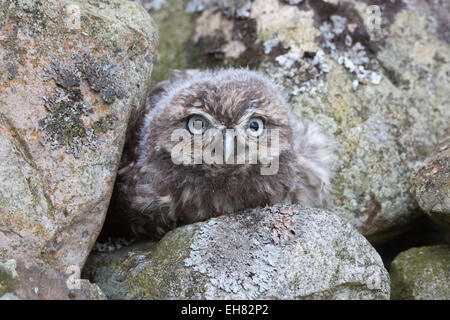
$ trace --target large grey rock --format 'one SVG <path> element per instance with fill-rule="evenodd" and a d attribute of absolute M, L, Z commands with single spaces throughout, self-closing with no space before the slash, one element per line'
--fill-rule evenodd
<path fill-rule="evenodd" d="M 142 103 L 152 68 L 152 61 L 158 38 L 154 23 L 146 11 L 133 2 L 116 0 L 84 1 L 29 0 L 25 1 L 0 1 L 0 260 L 13 259 L 54 271 L 64 273 L 71 267 L 82 267 L 100 231 L 109 201 L 129 118 L 138 105 Z"/>
<path fill-rule="evenodd" d="M 92 253 L 85 267 L 83 276 L 96 283 L 109 298 L 118 299 L 389 299 L 389 277 L 378 254 L 365 238 L 352 227 L 330 212 L 305 208 L 295 205 L 277 205 L 237 215 L 224 216 L 173 230 L 157 243 L 150 242 L 137 244 L 111 253 Z"/>
<path fill-rule="evenodd" d="M 313 0 L 295 1 L 261 0 L 246 1 L 210 0 L 161 0 L 158 7 L 148 6 L 166 36 L 161 43 L 161 53 L 155 76 L 158 81 L 167 75 L 170 68 L 199 68 L 223 66 L 249 66 L 267 74 L 285 89 L 295 113 L 317 122 L 328 135 L 335 138 L 338 160 L 335 164 L 335 198 L 333 211 L 353 224 L 374 243 L 387 240 L 406 229 L 419 215 L 416 203 L 409 191 L 411 173 L 433 148 L 449 134 L 450 108 L 450 88 L 448 77 L 450 71 L 449 2 L 408 0 L 404 1 L 374 1 L 380 6 L 378 11 L 369 6 L 373 2 L 362 0 L 334 1 Z M 142 0 L 143 5 L 157 2 Z"/>
<path fill-rule="evenodd" d="M 413 248 L 403 252 L 396 257 L 393 262 L 390 270 L 392 294 L 391 299 L 438 300 L 450 300 L 450 245 L 443 245 L 441 246 L 431 246 L 427 247 Z"/>
<path fill-rule="evenodd" d="M 425 160 L 425 164 L 412 175 L 412 191 L 421 208 L 433 219 L 450 228 L 450 139 L 438 145 L 431 155 Z"/>

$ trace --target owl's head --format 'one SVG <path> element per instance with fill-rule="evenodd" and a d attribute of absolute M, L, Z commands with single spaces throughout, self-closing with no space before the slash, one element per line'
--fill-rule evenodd
<path fill-rule="evenodd" d="M 235 172 L 240 176 L 243 172 L 257 169 L 263 175 L 273 175 L 288 161 L 292 161 L 292 134 L 289 111 L 285 100 L 270 80 L 256 72 L 243 69 L 222 70 L 192 73 L 189 77 L 172 82 L 164 91 L 153 109 L 147 116 L 141 137 L 146 149 L 145 155 L 150 156 L 152 160 L 171 161 L 174 166 L 188 167 L 192 170 L 214 175 Z"/>

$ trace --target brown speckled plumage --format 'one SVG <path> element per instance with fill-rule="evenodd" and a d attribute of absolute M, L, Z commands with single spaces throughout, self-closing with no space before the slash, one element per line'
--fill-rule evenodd
<path fill-rule="evenodd" d="M 174 80 L 162 82 L 153 87 L 146 106 L 139 119 L 135 130 L 129 134 L 117 179 L 106 223 L 105 233 L 113 225 L 125 227 L 130 236 L 159 239 L 168 231 L 178 226 L 204 220 L 208 218 L 251 208 L 283 202 L 300 203 L 306 206 L 316 207 L 325 205 L 329 199 L 331 154 L 328 141 L 320 132 L 316 126 L 308 121 L 293 116 L 284 98 L 270 81 L 259 73 L 246 70 L 229 69 L 203 72 L 195 71 L 178 72 Z M 261 164 L 223 165 L 197 164 L 193 165 L 173 164 L 170 154 L 176 143 L 170 140 L 173 129 L 186 129 L 186 120 L 193 112 L 209 117 L 224 127 L 231 129 L 241 125 L 244 118 L 254 113 L 265 119 L 265 129 L 280 129 L 280 143 L 279 170 L 275 175 L 260 175 Z"/>

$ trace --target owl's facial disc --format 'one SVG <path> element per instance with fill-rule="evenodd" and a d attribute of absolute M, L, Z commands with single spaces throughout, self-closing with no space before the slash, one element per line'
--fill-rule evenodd
<path fill-rule="evenodd" d="M 209 171 L 213 174 L 236 171 L 238 173 L 262 168 L 277 162 L 280 154 L 291 150 L 289 120 L 284 108 L 279 106 L 284 103 L 261 83 L 257 82 L 253 83 L 238 81 L 217 84 L 210 82 L 196 84 L 182 90 L 179 94 L 175 96 L 162 115 L 161 123 L 167 121 L 173 125 L 167 127 L 167 134 L 171 135 L 170 131 L 184 130 L 184 134 L 177 135 L 165 149 L 171 154 L 171 158 L 174 163 L 186 166 L 195 166 L 195 169 Z M 272 134 L 277 131 L 276 135 Z"/>

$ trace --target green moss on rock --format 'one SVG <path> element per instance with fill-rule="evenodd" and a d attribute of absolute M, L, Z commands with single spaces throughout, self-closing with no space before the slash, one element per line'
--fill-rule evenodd
<path fill-rule="evenodd" d="M 154 69 L 152 76 L 156 81 L 167 79 L 172 69 L 178 69 L 193 68 L 192 63 L 188 63 L 190 53 L 186 50 L 185 46 L 194 33 L 196 16 L 186 13 L 186 5 L 185 1 L 173 0 L 169 0 L 164 5 L 163 9 L 153 12 L 152 15 L 159 28 L 161 36 L 158 51 L 159 60 Z"/>
<path fill-rule="evenodd" d="M 398 300 L 407 300 L 411 299 L 418 300 L 450 300 L 450 245 L 444 245 L 442 246 L 434 246 L 417 248 L 413 248 L 399 254 L 392 263 L 390 272 L 391 282 L 391 299 Z"/>
<path fill-rule="evenodd" d="M 13 292 L 14 288 L 14 284 L 16 280 L 18 277 L 16 270 L 16 262 L 13 260 L 7 260 L 9 261 L 0 262 L 0 297 L 1 297 L 6 294 L 11 293 Z"/>

